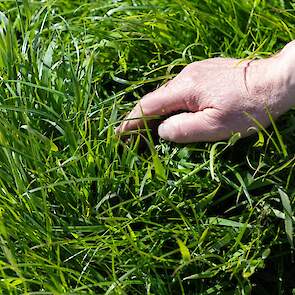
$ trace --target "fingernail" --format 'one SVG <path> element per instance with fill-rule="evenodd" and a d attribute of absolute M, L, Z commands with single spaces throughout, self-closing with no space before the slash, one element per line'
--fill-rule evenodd
<path fill-rule="evenodd" d="M 164 139 L 168 139 L 168 132 L 167 127 L 163 122 L 158 128 L 158 133 L 160 137 Z"/>
<path fill-rule="evenodd" d="M 115 133 L 118 134 L 122 133 L 125 129 L 126 126 L 128 122 L 124 121 L 125 122 L 122 122 L 119 126 L 115 128 Z"/>

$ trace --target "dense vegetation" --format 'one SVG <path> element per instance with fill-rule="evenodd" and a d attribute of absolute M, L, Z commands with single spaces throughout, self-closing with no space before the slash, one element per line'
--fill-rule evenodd
<path fill-rule="evenodd" d="M 116 0 L 79 1 L 75 0 L 19 1 L 0 1 L 0 172 L 0 289 L 3 294 L 267 294 L 294 294 L 295 282 L 293 215 L 295 188 L 294 180 L 295 116 L 292 110 L 271 127 L 249 138 L 238 140 L 235 136 L 225 143 L 178 145 L 151 138 L 151 132 L 144 136 L 134 136 L 128 143 L 115 135 L 114 129 L 141 96 L 170 79 L 185 65 L 191 62 L 217 56 L 227 56 L 243 58 L 264 58 L 277 51 L 295 36 L 295 5 L 285 0 Z"/>

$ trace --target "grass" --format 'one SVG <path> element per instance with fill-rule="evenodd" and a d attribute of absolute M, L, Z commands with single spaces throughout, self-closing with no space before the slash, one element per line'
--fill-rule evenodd
<path fill-rule="evenodd" d="M 0 294 L 270 294 L 294 294 L 294 193 L 294 150 L 295 116 L 292 110 L 266 130 L 262 128 L 257 135 L 241 140 L 234 138 L 225 143 L 177 145 L 148 137 L 143 147 L 137 134 L 128 145 L 114 134 L 114 129 L 140 97 L 171 78 L 185 65 L 191 62 L 217 56 L 262 58 L 274 53 L 295 36 L 295 6 L 291 1 L 183 0 L 156 0 L 38 1 L 6 1 L 0 1 L 0 174 Z"/>

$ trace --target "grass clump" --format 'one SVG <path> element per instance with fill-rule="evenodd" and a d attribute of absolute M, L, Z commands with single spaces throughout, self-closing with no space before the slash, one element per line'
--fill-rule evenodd
<path fill-rule="evenodd" d="M 75 1 L 28 1 L 5 1 L 0 3 L 0 154 L 0 289 L 3 294 L 248 294 L 290 294 L 295 287 L 293 254 L 294 242 L 294 115 L 292 110 L 271 127 L 250 138 L 238 141 L 233 138 L 226 143 L 179 145 L 147 140 L 148 148 L 140 148 L 138 136 L 128 145 L 115 136 L 114 129 L 141 96 L 173 77 L 185 64 L 213 56 L 267 57 L 294 37 L 294 4 L 286 1 L 188 1 L 169 0 Z"/>

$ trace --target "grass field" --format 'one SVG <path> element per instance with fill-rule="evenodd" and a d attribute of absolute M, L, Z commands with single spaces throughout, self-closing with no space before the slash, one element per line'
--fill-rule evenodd
<path fill-rule="evenodd" d="M 142 96 L 173 77 L 188 63 L 211 57 L 263 58 L 269 56 L 295 37 L 295 6 L 292 1 L 276 0 L 101 0 L 93 1 L 59 0 L 35 1 L 1 0 L 0 6 L 0 153 L 0 294 L 201 294 L 295 294 L 294 222 L 295 186 L 294 182 L 295 148 L 295 113 L 291 110 L 270 127 L 247 139 L 232 138 L 227 142 L 178 145 L 151 138 L 150 134 L 142 139 L 135 135 L 128 144 L 116 136 L 114 129 Z"/>

